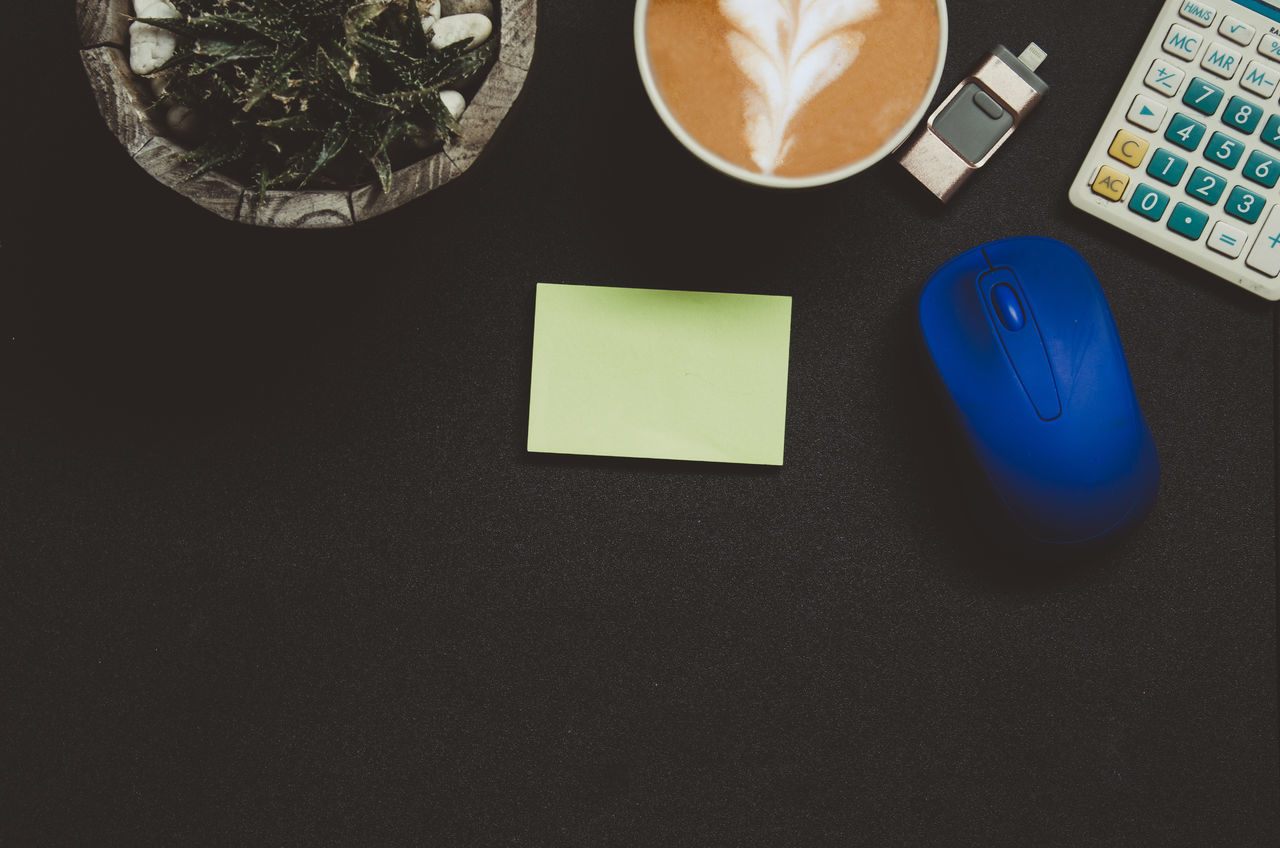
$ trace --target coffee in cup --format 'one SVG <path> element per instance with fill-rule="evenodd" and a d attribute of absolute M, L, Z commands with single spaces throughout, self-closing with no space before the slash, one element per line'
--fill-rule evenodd
<path fill-rule="evenodd" d="M 768 186 L 795 187 L 824 184 L 858 173 L 897 148 L 923 116 L 937 87 L 945 57 L 946 17 L 944 0 L 638 0 L 635 25 L 637 57 L 648 94 L 668 127 L 690 150 L 718 169 L 746 181 Z"/>

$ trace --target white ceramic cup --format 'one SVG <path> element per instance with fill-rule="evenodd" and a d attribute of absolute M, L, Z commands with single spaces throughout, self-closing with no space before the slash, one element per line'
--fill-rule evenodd
<path fill-rule="evenodd" d="M 679 122 L 664 101 L 649 60 L 646 23 L 650 0 L 637 0 L 634 21 L 635 52 L 642 80 L 650 101 L 667 127 L 688 150 L 716 170 L 748 183 L 775 188 L 804 188 L 830 184 L 850 177 L 881 161 L 903 143 L 924 117 L 938 88 L 946 57 L 948 24 L 945 0 L 936 0 L 939 24 L 938 48 L 930 84 L 927 91 L 910 117 L 877 149 L 869 155 L 832 170 L 804 176 L 792 177 L 766 174 L 750 170 L 727 160 L 708 149 L 690 134 Z"/>

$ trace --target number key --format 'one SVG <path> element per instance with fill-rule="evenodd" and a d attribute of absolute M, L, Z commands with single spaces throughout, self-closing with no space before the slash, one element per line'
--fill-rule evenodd
<path fill-rule="evenodd" d="M 1201 168 L 1196 168 L 1193 172 L 1186 187 L 1186 193 L 1212 206 L 1217 203 L 1225 189 L 1227 183 L 1226 179 Z"/>
<path fill-rule="evenodd" d="M 1152 221 L 1159 221 L 1165 210 L 1169 200 L 1168 196 L 1141 182 L 1135 189 L 1128 206 L 1130 210 L 1147 218 Z"/>
<path fill-rule="evenodd" d="M 1237 96 L 1233 96 L 1228 102 L 1227 106 L 1222 115 L 1222 121 L 1226 124 L 1237 129 L 1246 134 L 1253 133 L 1261 119 L 1263 112 L 1261 107 Z"/>
<path fill-rule="evenodd" d="M 1258 150 L 1253 150 L 1247 160 L 1243 170 L 1244 177 L 1268 188 L 1274 187 L 1280 177 L 1280 161 Z"/>
<path fill-rule="evenodd" d="M 1221 103 L 1224 95 L 1223 89 L 1208 82 L 1201 78 L 1197 77 L 1191 81 L 1182 99 L 1183 103 L 1206 115 L 1212 115 Z"/>
<path fill-rule="evenodd" d="M 1238 163 L 1243 154 L 1245 148 L 1243 143 L 1216 131 L 1211 137 L 1204 151 L 1205 158 L 1228 169 L 1233 169 Z"/>
<path fill-rule="evenodd" d="M 1262 141 L 1273 147 L 1280 148 L 1280 115 L 1273 115 L 1269 117 L 1260 137 Z"/>
<path fill-rule="evenodd" d="M 1265 201 L 1261 196 L 1247 190 L 1240 186 L 1235 186 L 1229 196 L 1225 207 L 1228 214 L 1239 219 L 1251 224 L 1256 222 L 1265 205 Z"/>
<path fill-rule="evenodd" d="M 1147 168 L 1147 174 L 1169 185 L 1177 185 L 1186 171 L 1187 161 L 1162 148 L 1158 148 L 1152 156 Z"/>
<path fill-rule="evenodd" d="M 1177 113 L 1173 116 L 1165 133 L 1165 138 L 1183 148 L 1189 151 L 1194 151 L 1199 145 L 1206 130 L 1206 126 L 1181 113 Z"/>

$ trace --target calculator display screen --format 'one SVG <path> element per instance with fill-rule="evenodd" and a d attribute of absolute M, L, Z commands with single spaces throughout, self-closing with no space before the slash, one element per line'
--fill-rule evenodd
<path fill-rule="evenodd" d="M 1273 20 L 1280 21 L 1280 5 L 1272 2 L 1264 2 L 1264 0 L 1233 0 L 1239 5 L 1252 10 Z"/>

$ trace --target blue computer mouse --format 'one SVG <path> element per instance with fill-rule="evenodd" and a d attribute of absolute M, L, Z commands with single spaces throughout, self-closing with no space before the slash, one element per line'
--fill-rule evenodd
<path fill-rule="evenodd" d="M 1113 317 L 1097 278 L 1080 254 L 1058 240 L 1023 236 L 989 243 L 957 256 L 932 273 L 919 300 L 920 328 L 947 402 L 993 493 L 992 506 L 997 531 L 1011 537 L 1067 546 L 1097 541 L 1133 526 L 1151 510 L 1159 484 L 1159 463 L 1152 435 L 1138 403 Z"/>

